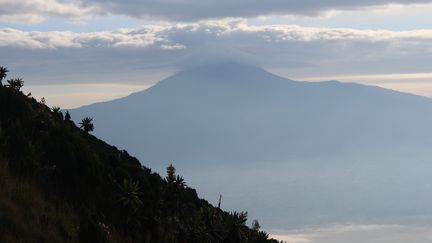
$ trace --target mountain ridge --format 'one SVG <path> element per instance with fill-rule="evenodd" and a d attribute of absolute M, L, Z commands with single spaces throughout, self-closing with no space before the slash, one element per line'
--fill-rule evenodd
<path fill-rule="evenodd" d="M 145 164 L 162 171 L 162 163 L 172 162 L 186 174 L 200 194 L 208 198 L 221 193 L 229 199 L 225 206 L 232 209 L 244 206 L 250 213 L 274 228 L 325 223 L 404 223 L 408 216 L 420 212 L 429 215 L 429 209 L 425 207 L 416 208 L 408 200 L 399 196 L 407 193 L 420 200 L 432 203 L 432 197 L 424 197 L 431 182 L 426 174 L 430 165 L 427 161 L 432 157 L 432 101 L 428 98 L 382 88 L 351 83 L 331 82 L 299 82 L 285 79 L 256 67 L 226 64 L 227 68 L 223 65 L 194 69 L 174 75 L 160 82 L 150 89 L 112 102 L 108 102 L 71 111 L 74 117 L 92 116 L 95 120 L 96 128 L 95 133 L 118 146 L 127 148 Z M 356 190 L 362 195 L 368 191 L 375 196 L 374 201 L 360 200 Z M 387 191 L 399 182 L 393 174 L 399 175 L 406 182 L 405 186 Z M 310 205 L 316 196 L 327 202 L 322 205 Z M 362 215 L 364 204 L 374 214 Z M 265 182 L 259 185 L 252 186 L 256 177 Z M 382 203 L 389 200 L 397 201 L 391 207 Z M 245 188 L 240 193 L 235 187 Z M 274 200 L 284 202 L 275 205 Z"/>
<path fill-rule="evenodd" d="M 406 92 L 385 88 L 373 85 L 362 84 L 351 82 L 342 82 L 338 80 L 310 81 L 295 81 L 269 72 L 262 68 L 253 65 L 229 62 L 221 62 L 223 63 L 211 64 L 205 64 L 186 68 L 158 82 L 154 85 L 144 90 L 134 92 L 126 96 L 118 98 L 108 101 L 98 102 L 71 109 L 72 110 L 77 110 L 96 105 L 120 101 L 127 98 L 144 94 L 158 88 L 167 83 L 178 82 L 178 80 L 172 80 L 184 76 L 188 76 L 189 82 L 191 78 L 207 78 L 211 77 L 210 81 L 215 82 L 220 82 L 222 77 L 229 77 L 229 74 L 233 72 L 251 75 L 251 72 L 247 72 L 248 70 L 252 70 L 256 73 L 264 74 L 272 77 L 286 84 L 319 85 L 331 85 L 351 86 L 359 88 L 373 88 L 378 90 L 396 93 L 403 95 L 420 98 L 430 101 L 432 101 L 430 97 L 423 96 Z M 229 72 L 217 72 L 217 70 L 226 70 L 228 68 Z M 233 81 L 239 81 L 237 79 Z"/>
<path fill-rule="evenodd" d="M 127 109 L 135 111 L 148 119 L 158 116 L 162 116 L 161 112 L 166 112 L 167 117 L 158 119 L 162 124 L 164 119 L 174 118 L 189 119 L 182 122 L 186 127 L 188 122 L 197 125 L 211 122 L 211 118 L 223 120 L 224 113 L 237 119 L 231 122 L 241 123 L 242 117 L 237 113 L 244 113 L 243 117 L 251 116 L 248 122 L 252 122 L 265 116 L 284 119 L 288 123 L 287 117 L 281 117 L 288 109 L 296 111 L 294 118 L 302 116 L 306 119 L 321 110 L 326 110 L 330 113 L 337 113 L 337 109 L 342 109 L 343 113 L 349 115 L 345 123 L 352 122 L 352 119 L 360 119 L 349 109 L 360 109 L 365 113 L 370 112 L 366 109 L 377 110 L 376 106 L 388 106 L 382 109 L 398 109 L 390 102 L 398 102 L 406 107 L 399 107 L 409 110 L 403 102 L 415 100 L 423 106 L 428 106 L 432 103 L 430 99 L 423 97 L 376 87 L 350 83 L 342 83 L 337 81 L 319 82 L 314 83 L 293 81 L 271 74 L 264 70 L 251 66 L 243 66 L 238 64 L 226 70 L 219 70 L 229 64 L 185 70 L 164 80 L 146 90 L 134 93 L 126 97 L 107 102 L 99 103 L 71 110 L 72 114 L 78 111 L 78 117 L 92 114 L 97 121 L 99 113 L 95 107 L 107 106 L 101 110 L 112 110 L 124 117 L 129 116 Z M 145 124 L 146 120 L 138 114 L 134 114 L 129 118 L 141 120 Z M 254 117 L 252 108 L 261 109 L 256 112 L 261 113 L 261 117 Z M 198 117 L 205 120 L 194 122 L 192 116 L 195 111 Z M 105 122 L 111 118 L 108 111 L 101 119 Z M 116 135 L 108 136 L 108 141 L 115 142 Z M 97 128 L 96 133 L 103 137 L 107 135 L 104 131 L 99 133 Z M 209 114 L 206 109 L 213 110 L 215 114 Z M 104 124 L 99 124 L 100 129 L 106 129 Z M 171 129 L 172 124 L 166 124 L 167 129 Z M 237 111 L 233 111 L 235 107 L 239 107 Z M 334 123 L 340 122 L 335 119 Z M 209 123 L 208 128 L 212 127 Z"/>

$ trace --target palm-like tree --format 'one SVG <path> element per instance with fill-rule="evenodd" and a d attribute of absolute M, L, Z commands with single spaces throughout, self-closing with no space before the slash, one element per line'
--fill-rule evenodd
<path fill-rule="evenodd" d="M 94 130 L 93 119 L 89 117 L 85 117 L 85 119 L 84 117 L 80 123 L 79 122 L 80 128 L 81 128 L 86 132 L 88 133 Z"/>
<path fill-rule="evenodd" d="M 197 237 L 199 242 L 222 242 L 223 240 L 224 225 L 223 224 L 223 218 L 219 211 L 213 208 L 207 207 L 209 208 L 201 208 L 198 214 L 198 219 L 194 221 L 203 225 L 199 226 L 195 229 L 191 229 L 191 232 Z"/>
<path fill-rule="evenodd" d="M 262 231 L 259 231 L 258 234 L 256 241 L 257 243 L 260 242 L 268 242 L 269 236 L 266 232 Z"/>
<path fill-rule="evenodd" d="M 54 113 L 59 113 L 61 109 L 60 107 L 54 106 L 53 105 L 52 110 Z"/>
<path fill-rule="evenodd" d="M 63 120 L 63 113 L 61 112 L 61 108 L 56 106 L 52 107 L 52 110 L 55 115 L 62 120 Z"/>
<path fill-rule="evenodd" d="M 5 77 L 6 79 L 7 73 L 8 72 L 10 71 L 6 68 L 2 66 L 0 66 L 0 85 L 2 85 L 2 81 Z"/>
<path fill-rule="evenodd" d="M 125 179 L 124 179 L 122 184 L 119 188 L 121 193 L 118 197 L 118 201 L 122 204 L 127 207 L 130 207 L 135 211 L 138 207 L 143 205 L 143 203 L 140 198 L 139 196 L 143 194 L 140 191 L 139 182 L 137 181 L 129 181 Z"/>
<path fill-rule="evenodd" d="M 241 212 L 239 213 L 235 212 L 231 214 L 228 220 L 227 231 L 228 232 L 227 237 L 224 241 L 224 242 L 229 243 L 246 242 L 248 239 L 249 230 L 247 226 L 246 225 L 247 217 L 247 213 L 245 212 Z"/>
<path fill-rule="evenodd" d="M 183 177 L 182 176 L 178 176 L 177 174 L 175 182 L 175 186 L 177 190 L 181 190 L 185 188 L 186 188 L 187 185 Z"/>
<path fill-rule="evenodd" d="M 186 187 L 186 183 L 183 177 L 178 175 L 176 175 L 176 171 L 175 167 L 171 164 L 167 167 L 167 175 L 165 179 L 168 184 L 173 186 L 174 189 L 179 190 L 183 189 Z"/>
<path fill-rule="evenodd" d="M 17 78 L 15 79 L 11 79 L 6 81 L 8 82 L 7 87 L 11 88 L 17 91 L 18 91 L 23 87 L 24 83 L 24 82 L 21 78 Z"/>
<path fill-rule="evenodd" d="M 116 201 L 121 205 L 124 210 L 126 223 L 131 227 L 137 226 L 141 224 L 139 210 L 143 207 L 143 203 L 140 197 L 142 194 L 140 191 L 139 181 L 131 181 L 124 179 L 122 184 L 118 186 L 119 192 L 116 197 Z"/>

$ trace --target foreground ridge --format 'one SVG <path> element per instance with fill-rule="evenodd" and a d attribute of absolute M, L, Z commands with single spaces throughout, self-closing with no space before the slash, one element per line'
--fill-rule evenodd
<path fill-rule="evenodd" d="M 175 174 L 175 169 L 172 165 L 167 168 L 167 177 L 163 178 L 142 165 L 137 159 L 89 134 L 93 129 L 92 120 L 87 119 L 82 131 L 71 120 L 69 113 L 64 114 L 57 106 L 52 109 L 45 105 L 45 101 L 39 102 L 20 91 L 23 83 L 21 79 L 20 88 L 0 85 L 0 242 L 278 242 L 269 238 L 267 233 L 261 231 L 257 220 L 250 229 L 246 224 L 247 213 L 239 212 L 228 213 L 199 198 L 195 190 L 187 186 L 183 178 Z"/>

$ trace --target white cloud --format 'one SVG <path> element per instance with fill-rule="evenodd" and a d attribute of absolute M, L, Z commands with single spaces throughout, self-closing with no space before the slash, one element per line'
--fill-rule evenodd
<path fill-rule="evenodd" d="M 28 48 L 32 49 L 37 48 L 45 49 L 64 48 L 117 47 L 139 47 L 144 48 L 150 46 L 157 46 L 163 49 L 174 49 L 183 48 L 183 46 L 179 44 L 171 44 L 161 36 L 161 32 L 164 28 L 156 26 L 150 26 L 135 30 L 122 29 L 108 32 L 76 33 L 68 31 L 61 31 L 41 32 L 37 31 L 27 32 L 9 28 L 0 29 L 0 46 Z"/>
<path fill-rule="evenodd" d="M 68 31 L 55 31 L 45 32 L 33 31 L 29 32 L 8 28 L 0 29 L 0 46 L 17 46 L 27 48 L 51 48 L 72 47 L 76 48 L 95 47 L 146 47 L 155 45 L 167 49 L 185 48 L 188 44 L 197 44 L 201 45 L 205 42 L 217 41 L 222 43 L 235 39 L 241 39 L 246 42 L 259 41 L 266 43 L 317 42 L 333 42 L 342 41 L 346 43 L 345 48 L 351 42 L 389 42 L 390 46 L 396 48 L 409 44 L 416 45 L 432 39 L 432 29 L 405 31 L 373 30 L 361 30 L 345 28 L 324 28 L 302 27 L 294 25 L 264 25 L 258 26 L 248 25 L 245 20 L 238 19 L 223 21 L 210 21 L 187 24 L 161 25 L 150 25 L 135 29 L 121 29 L 113 31 L 81 33 L 76 33 Z M 247 41 L 246 37 L 251 38 Z"/>
<path fill-rule="evenodd" d="M 100 10 L 94 6 L 83 7 L 75 2 L 65 2 L 57 0 L 0 0 L 0 22 L 16 22 L 32 24 L 42 22 L 47 16 L 59 16 L 75 21 L 80 21 L 88 18 L 92 14 L 100 13 Z"/>

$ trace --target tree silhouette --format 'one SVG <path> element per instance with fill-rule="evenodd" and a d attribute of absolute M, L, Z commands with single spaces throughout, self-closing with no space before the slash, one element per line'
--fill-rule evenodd
<path fill-rule="evenodd" d="M 61 108 L 56 106 L 53 106 L 52 109 L 53 113 L 60 119 L 63 120 L 63 113 L 61 112 Z"/>
<path fill-rule="evenodd" d="M 249 240 L 255 242 L 260 242 L 262 241 L 260 237 L 260 229 L 261 227 L 258 221 L 257 220 L 253 220 L 251 227 L 250 235 L 249 236 Z"/>
<path fill-rule="evenodd" d="M 167 172 L 166 181 L 169 183 L 174 183 L 176 179 L 176 174 L 175 176 L 176 171 L 175 167 L 171 164 L 167 167 Z"/>
<path fill-rule="evenodd" d="M 24 81 L 20 78 L 15 78 L 17 79 L 13 79 L 7 80 L 7 84 L 8 83 L 6 86 L 14 90 L 18 91 L 23 87 L 24 83 Z"/>
<path fill-rule="evenodd" d="M 193 225 L 194 228 L 191 231 L 197 242 L 222 242 L 224 238 L 224 220 L 223 216 L 219 212 L 219 211 L 214 208 L 201 208 L 198 214 L 198 218 L 193 219 L 193 222 L 200 224 L 198 225 Z"/>
<path fill-rule="evenodd" d="M 176 176 L 175 185 L 178 190 L 184 189 L 186 187 L 186 183 L 183 177 L 181 176 L 176 175 L 178 176 Z"/>
<path fill-rule="evenodd" d="M 65 116 L 64 116 L 66 121 L 70 121 L 71 120 L 71 116 L 69 112 L 70 111 L 66 111 Z"/>
<path fill-rule="evenodd" d="M 121 208 L 123 208 L 123 214 L 126 224 L 130 227 L 136 226 L 140 224 L 142 220 L 140 217 L 139 210 L 144 206 L 143 202 L 139 197 L 144 194 L 140 190 L 139 181 L 131 181 L 125 178 L 124 177 L 122 185 L 118 185 L 119 192 L 116 197 L 116 201 L 120 204 Z"/>
<path fill-rule="evenodd" d="M 252 226 L 251 229 L 255 231 L 259 231 L 261 227 L 258 221 L 259 220 L 255 220 L 252 222 Z"/>
<path fill-rule="evenodd" d="M 60 112 L 60 109 L 62 108 L 55 106 L 53 106 L 52 109 L 52 111 L 56 113 Z"/>
<path fill-rule="evenodd" d="M 227 237 L 224 241 L 224 242 L 229 243 L 246 242 L 248 239 L 249 232 L 247 231 L 249 230 L 247 226 L 246 225 L 247 217 L 247 213 L 245 212 L 235 212 L 230 215 L 231 216 L 229 220 L 228 221 L 228 229 L 227 227 L 228 232 Z"/>
<path fill-rule="evenodd" d="M 84 117 L 86 118 L 83 118 L 81 122 L 79 124 L 81 129 L 82 129 L 86 132 L 88 133 L 94 130 L 93 119 L 89 117 Z"/>
<path fill-rule="evenodd" d="M 8 72 L 10 71 L 6 68 L 2 66 L 0 66 L 0 86 L 4 85 L 2 83 L 2 81 L 5 77 L 6 79 L 7 73 Z"/>
<path fill-rule="evenodd" d="M 119 202 L 125 206 L 129 206 L 130 207 L 135 211 L 136 211 L 138 207 L 143 205 L 142 200 L 138 197 L 143 194 L 140 191 L 139 182 L 137 181 L 128 181 L 127 179 L 123 179 L 123 183 L 119 188 L 121 193 L 119 194 L 117 199 L 118 201 Z"/>

